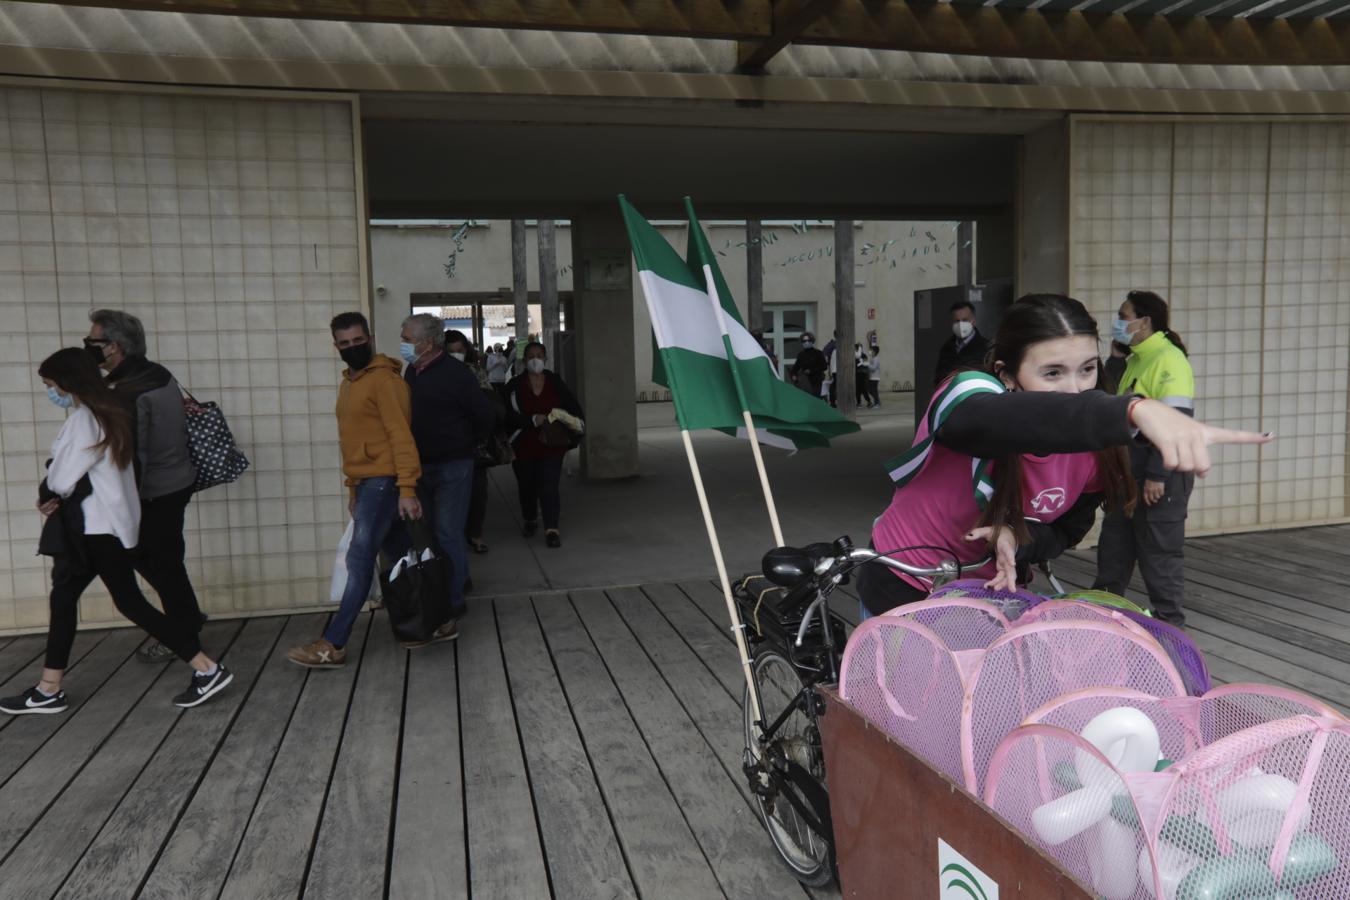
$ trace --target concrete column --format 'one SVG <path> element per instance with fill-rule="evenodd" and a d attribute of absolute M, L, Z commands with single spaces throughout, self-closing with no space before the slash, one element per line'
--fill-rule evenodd
<path fill-rule="evenodd" d="M 538 267 L 539 271 L 539 294 L 541 306 L 541 338 L 551 357 L 555 357 L 558 351 L 557 334 L 560 329 L 560 320 L 557 284 L 556 240 L 554 219 L 541 220 L 537 222 Z"/>
<path fill-rule="evenodd" d="M 1041 127 L 1022 139 L 1019 163 L 1017 198 L 1017 265 L 1015 295 L 1036 292 L 1068 293 L 1070 286 L 1069 259 L 1069 131 L 1066 120 Z"/>
<path fill-rule="evenodd" d="M 511 219 L 511 262 L 516 342 L 522 345 L 528 340 L 528 330 L 529 322 L 525 223 L 523 219 Z M 512 371 L 516 371 L 514 360 Z"/>
<path fill-rule="evenodd" d="M 638 474 L 633 285 L 630 246 L 617 205 L 587 206 L 572 218 L 573 288 L 575 323 L 568 331 L 576 334 L 576 390 L 585 412 L 587 426 L 581 449 L 582 475 L 597 480 L 631 477 Z"/>
<path fill-rule="evenodd" d="M 837 409 L 846 416 L 853 417 L 856 411 L 855 372 L 853 345 L 856 341 L 854 300 L 855 296 L 854 284 L 855 270 L 853 222 L 835 220 L 834 227 L 835 296 L 835 330 L 838 334 L 835 352 L 835 392 Z"/>
<path fill-rule="evenodd" d="M 762 225 L 760 220 L 751 220 L 746 223 L 747 306 L 746 319 L 749 330 L 753 332 L 761 330 L 763 321 L 763 278 Z"/>
<path fill-rule="evenodd" d="M 959 223 L 957 231 L 957 284 L 962 285 L 969 285 L 974 283 L 974 273 L 975 251 L 974 242 L 975 230 L 974 223 L 968 220 L 964 220 Z"/>

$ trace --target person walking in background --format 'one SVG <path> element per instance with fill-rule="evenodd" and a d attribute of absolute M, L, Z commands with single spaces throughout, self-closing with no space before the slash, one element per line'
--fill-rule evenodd
<path fill-rule="evenodd" d="M 1184 626 L 1184 538 L 1189 498 L 1195 481 L 1192 473 L 1167 470 L 1159 449 L 1141 438 L 1130 445 L 1131 471 L 1138 485 L 1141 502 L 1131 516 L 1115 512 L 1104 519 L 1097 547 L 1098 574 L 1094 587 L 1124 595 L 1137 562 L 1155 615 L 1173 625 Z M 1189 416 L 1194 416 L 1194 376 L 1182 338 L 1169 328 L 1169 305 L 1158 294 L 1147 291 L 1130 291 L 1113 324 L 1113 341 L 1130 349 L 1117 391 L 1121 395 L 1135 395 L 1157 400 Z"/>
<path fill-rule="evenodd" d="M 1129 344 L 1122 344 L 1112 340 L 1110 344 L 1108 357 L 1104 360 L 1104 373 L 1106 377 L 1106 383 L 1112 391 L 1117 389 L 1123 376 L 1130 350 Z"/>
<path fill-rule="evenodd" d="M 872 407 L 869 391 L 869 381 L 867 355 L 861 343 L 855 343 L 854 354 L 855 380 L 855 408 Z"/>
<path fill-rule="evenodd" d="M 934 374 L 934 385 L 940 384 L 951 374 L 959 369 L 977 369 L 985 366 L 985 357 L 988 347 L 988 341 L 978 330 L 975 323 L 976 318 L 974 305 L 968 300 L 963 299 L 955 302 L 950 308 L 952 336 L 945 341 L 940 351 Z"/>
<path fill-rule="evenodd" d="M 881 405 L 879 395 L 880 373 L 879 346 L 873 345 L 870 352 L 870 357 L 867 363 L 867 378 L 872 408 L 880 408 Z"/>
<path fill-rule="evenodd" d="M 189 664 L 194 671 L 188 689 L 172 699 L 176 707 L 195 707 L 224 689 L 233 680 L 230 671 L 203 653 L 196 629 L 183 627 L 180 620 L 160 612 L 147 601 L 136 583 L 133 552 L 141 530 L 141 507 L 133 469 L 136 453 L 131 414 L 124 399 L 106 384 L 89 353 L 77 348 L 66 348 L 45 359 L 38 370 L 51 402 L 70 412 L 53 443 L 47 474 L 39 488 L 38 510 L 46 517 L 38 551 L 54 558 L 46 655 L 39 683 L 19 695 L 0 700 L 0 711 L 13 715 L 61 713 L 69 707 L 62 685 L 78 623 L 78 604 L 83 593 L 96 577 L 105 584 L 118 611 Z"/>
<path fill-rule="evenodd" d="M 487 381 L 494 390 L 501 392 L 509 378 L 510 361 L 500 345 L 495 345 L 487 355 L 486 366 Z"/>
<path fill-rule="evenodd" d="M 339 608 L 321 637 L 310 643 L 291 647 L 287 656 L 293 663 L 310 668 L 336 668 L 345 664 L 347 641 L 369 594 L 378 553 L 383 546 L 392 558 L 400 556 L 407 537 L 394 527 L 399 519 L 419 519 L 422 510 L 416 492 L 422 469 L 411 429 L 411 402 L 409 388 L 401 376 L 399 362 L 377 352 L 364 314 L 346 311 L 331 319 L 330 330 L 335 348 L 347 366 L 342 375 L 335 411 L 353 529 L 346 557 L 347 580 Z"/>
<path fill-rule="evenodd" d="M 804 332 L 801 337 L 801 349 L 789 371 L 789 376 L 795 385 L 813 396 L 819 397 L 828 366 L 824 353 L 815 347 L 814 336 L 811 332 Z"/>
<path fill-rule="evenodd" d="M 511 438 L 515 456 L 512 466 L 516 476 L 523 522 L 523 534 L 528 538 L 537 532 L 539 515 L 542 510 L 547 547 L 560 548 L 560 481 L 563 459 L 567 451 L 578 443 L 583 412 L 572 391 L 555 373 L 545 368 L 546 350 L 542 344 L 533 341 L 525 349 L 526 372 L 511 381 L 507 389 L 510 405 L 507 411 L 507 424 L 513 431 Z M 566 417 L 572 417 L 577 427 L 566 424 Z M 559 410 L 566 416 L 557 416 Z"/>
<path fill-rule="evenodd" d="M 494 440 L 504 421 L 505 407 L 499 391 L 490 384 L 486 370 L 479 363 L 479 355 L 469 340 L 460 330 L 445 331 L 446 350 L 453 358 L 461 359 L 472 371 L 491 411 L 491 421 L 487 431 L 475 444 L 473 458 L 474 463 L 471 492 L 464 532 L 470 550 L 481 555 L 489 551 L 488 545 L 482 541 L 487 503 L 487 469 L 498 463 L 494 451 L 498 445 Z M 471 581 L 466 579 L 466 592 Z"/>
<path fill-rule="evenodd" d="M 132 432 L 136 454 L 140 508 L 140 531 L 135 558 L 135 569 L 158 594 L 165 613 L 174 620 L 179 630 L 199 633 L 205 620 L 185 565 L 186 544 L 184 537 L 185 512 L 194 491 L 197 473 L 191 457 L 181 388 L 168 369 L 147 359 L 144 327 L 137 317 L 121 311 L 102 309 L 90 312 L 91 329 L 83 345 L 96 364 L 108 372 L 106 381 L 129 406 Z M 177 658 L 174 649 L 156 640 L 136 650 L 136 658 L 147 663 L 165 662 Z"/>

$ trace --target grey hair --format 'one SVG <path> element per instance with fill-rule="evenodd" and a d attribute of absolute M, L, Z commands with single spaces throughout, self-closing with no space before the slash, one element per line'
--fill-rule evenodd
<path fill-rule="evenodd" d="M 126 357 L 144 357 L 146 353 L 146 340 L 143 324 L 136 316 L 117 310 L 100 309 L 92 311 L 89 315 L 90 322 L 101 327 L 104 339 L 116 344 Z"/>
<path fill-rule="evenodd" d="M 445 343 L 444 334 L 444 328 L 442 320 L 431 314 L 424 313 L 411 315 L 403 320 L 402 327 L 408 329 L 415 339 L 414 343 L 429 340 L 433 349 L 442 349 Z"/>

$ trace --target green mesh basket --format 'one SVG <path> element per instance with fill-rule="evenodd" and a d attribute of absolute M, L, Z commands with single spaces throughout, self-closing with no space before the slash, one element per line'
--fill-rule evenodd
<path fill-rule="evenodd" d="M 1141 607 L 1125 598 L 1106 591 L 1091 589 L 1084 589 L 1060 595 L 1053 599 L 1077 600 L 1130 611 L 1146 616 L 1152 617 L 1151 611 Z"/>

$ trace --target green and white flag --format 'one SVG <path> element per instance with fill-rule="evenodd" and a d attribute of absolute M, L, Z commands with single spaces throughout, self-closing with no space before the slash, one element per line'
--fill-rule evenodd
<path fill-rule="evenodd" d="M 654 366 L 653 378 L 671 390 L 679 423 L 684 430 L 715 429 L 731 435 L 745 435 L 743 409 L 751 412 L 759 442 L 791 449 L 828 445 L 830 438 L 859 430 L 857 425 L 820 400 L 780 380 L 759 342 L 746 330 L 713 255 L 690 207 L 690 257 L 687 263 L 622 196 L 620 202 L 652 322 L 660 366 Z"/>

